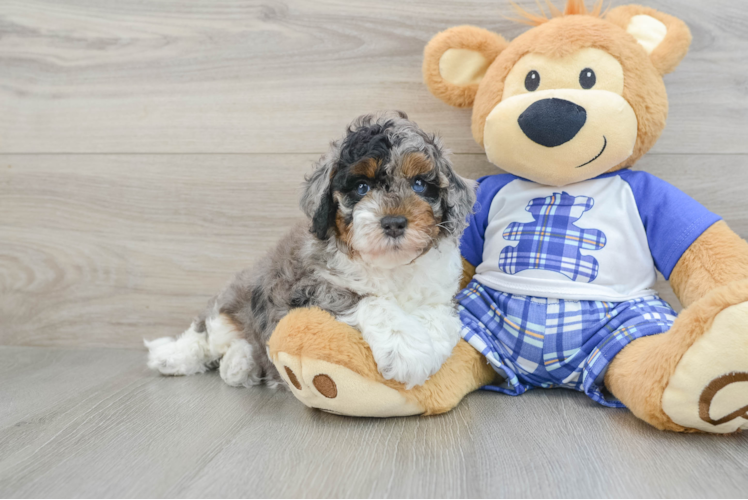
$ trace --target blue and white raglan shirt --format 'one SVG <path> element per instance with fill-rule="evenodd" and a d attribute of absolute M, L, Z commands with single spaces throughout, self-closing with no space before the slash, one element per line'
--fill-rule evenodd
<path fill-rule="evenodd" d="M 487 176 L 478 180 L 477 203 L 461 242 L 461 254 L 477 268 L 475 279 L 483 285 L 506 293 L 536 297 L 576 300 L 617 302 L 653 295 L 657 268 L 667 280 L 681 256 L 702 233 L 720 219 L 682 191 L 650 174 L 626 169 L 560 188 L 541 185 L 510 174 Z"/>

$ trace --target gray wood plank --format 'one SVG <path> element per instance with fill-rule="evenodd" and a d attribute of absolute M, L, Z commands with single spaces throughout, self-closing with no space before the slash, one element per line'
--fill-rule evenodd
<path fill-rule="evenodd" d="M 300 215 L 296 207 L 297 186 L 315 158 L 353 116 L 379 109 L 403 108 L 426 129 L 438 131 L 454 151 L 457 168 L 469 178 L 495 173 L 470 137 L 469 111 L 449 108 L 431 97 L 420 80 L 422 46 L 436 31 L 466 22 L 492 29 L 512 38 L 526 29 L 501 18 L 511 9 L 492 0 L 383 2 L 208 0 L 144 2 L 136 0 L 7 0 L 0 3 L 0 345 L 48 347 L 0 347 L 0 497 L 278 496 L 283 497 L 484 497 L 488 496 L 625 497 L 743 497 L 748 486 L 748 449 L 745 436 L 684 436 L 657 432 L 622 410 L 605 409 L 570 391 L 536 391 L 516 399 L 479 391 L 448 415 L 425 419 L 346 419 L 306 409 L 287 393 L 226 387 L 215 374 L 187 378 L 161 378 L 145 370 L 145 352 L 97 347 L 139 348 L 141 338 L 178 333 L 233 272 L 257 260 Z M 668 129 L 640 166 L 683 189 L 726 219 L 741 236 L 748 237 L 745 191 L 748 156 L 744 76 L 748 66 L 748 18 L 740 1 L 650 0 L 646 4 L 683 17 L 694 32 L 692 51 L 678 70 L 666 78 L 671 108 Z M 657 289 L 675 304 L 667 283 L 660 281 Z M 534 10 L 534 0 L 519 0 L 519 4 Z M 131 154 L 30 154 L 29 153 L 135 153 Z M 249 153 L 245 154 L 192 155 L 180 153 Z"/>
<path fill-rule="evenodd" d="M 470 136 L 469 111 L 449 108 L 431 96 L 421 81 L 421 56 L 425 44 L 436 32 L 457 24 L 476 24 L 513 38 L 527 28 L 501 17 L 513 15 L 508 3 L 491 0 L 345 1 L 276 0 L 262 3 L 251 0 L 207 0 L 144 2 L 137 0 L 6 0 L 0 4 L 0 152 L 203 152 L 294 153 L 315 152 L 356 115 L 381 109 L 404 109 L 425 128 L 438 130 L 456 152 L 480 152 Z M 743 80 L 748 64 L 748 24 L 743 3 L 732 0 L 648 0 L 647 5 L 684 18 L 694 33 L 693 49 L 677 71 L 666 78 L 671 103 L 669 125 L 654 151 L 662 153 L 748 153 L 745 118 L 748 108 Z M 518 0 L 519 4 L 535 11 L 535 0 Z"/>
<path fill-rule="evenodd" d="M 138 347 L 143 338 L 177 334 L 235 272 L 249 265 L 275 244 L 280 235 L 301 217 L 296 201 L 300 183 L 316 155 L 5 155 L 0 162 L 0 345 Z M 744 192 L 748 169 L 748 155 L 651 155 L 640 166 L 678 186 L 721 216 L 742 236 L 748 238 L 748 214 Z M 456 155 L 454 159 L 460 173 L 472 177 L 498 172 L 480 155 Z M 657 287 L 676 306 L 677 302 L 664 281 Z"/>
<path fill-rule="evenodd" d="M 660 432 L 635 419 L 628 411 L 600 407 L 580 394 L 565 390 L 535 391 L 516 398 L 485 392 L 472 393 L 454 412 L 431 418 L 369 419 L 344 418 L 307 409 L 286 392 L 273 392 L 265 388 L 238 389 L 225 386 L 215 373 L 183 378 L 159 377 L 144 369 L 144 352 L 100 349 L 77 350 L 1 347 L 0 365 L 29 370 L 11 379 L 1 372 L 0 400 L 11 403 L 0 422 L 0 496 L 11 497 L 440 497 L 743 497 L 748 484 L 748 436 L 682 435 Z M 29 377 L 33 366 L 45 366 L 53 377 Z"/>

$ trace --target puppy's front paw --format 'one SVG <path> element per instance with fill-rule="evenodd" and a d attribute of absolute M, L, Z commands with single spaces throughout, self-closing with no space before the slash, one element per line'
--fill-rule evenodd
<path fill-rule="evenodd" d="M 407 313 L 393 300 L 381 297 L 363 299 L 356 310 L 353 323 L 359 328 L 363 337 L 370 346 L 379 371 L 386 380 L 394 380 L 405 384 L 407 389 L 424 384 L 430 376 L 436 373 L 449 356 L 459 338 L 459 320 L 449 306 L 425 307 L 416 311 Z"/>
<path fill-rule="evenodd" d="M 405 344 L 400 338 L 401 342 L 393 342 L 394 345 L 386 346 L 370 346 L 379 371 L 385 379 L 398 381 L 406 385 L 406 390 L 418 385 L 422 385 L 441 367 L 441 360 L 435 360 L 429 344 L 419 348 Z M 403 334 L 394 334 L 400 336 Z"/>
<path fill-rule="evenodd" d="M 427 307 L 417 311 L 410 316 L 404 317 L 390 335 L 370 336 L 369 342 L 380 372 L 385 379 L 392 379 L 405 384 L 407 389 L 423 384 L 438 371 L 450 355 L 454 347 L 459 340 L 461 323 L 449 306 Z"/>

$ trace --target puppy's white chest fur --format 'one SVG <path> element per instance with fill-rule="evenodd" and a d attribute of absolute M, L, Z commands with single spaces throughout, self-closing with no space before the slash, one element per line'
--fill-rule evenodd
<path fill-rule="evenodd" d="M 449 303 L 457 292 L 462 272 L 462 263 L 458 245 L 452 241 L 443 241 L 439 246 L 431 249 L 409 264 L 389 269 L 371 266 L 342 255 L 334 264 L 336 277 L 328 277 L 338 285 L 343 286 L 363 296 L 373 296 L 389 298 L 407 311 L 423 306 Z"/>
<path fill-rule="evenodd" d="M 370 346 L 379 370 L 386 379 L 394 379 L 405 384 L 407 388 L 422 384 L 439 369 L 459 340 L 461 324 L 452 300 L 458 290 L 462 269 L 461 258 L 456 242 L 446 240 L 409 264 L 390 269 L 375 268 L 347 258 L 340 261 L 344 268 L 335 269 L 345 278 L 345 283 L 340 283 L 364 297 L 351 312 L 337 318 L 359 329 Z"/>

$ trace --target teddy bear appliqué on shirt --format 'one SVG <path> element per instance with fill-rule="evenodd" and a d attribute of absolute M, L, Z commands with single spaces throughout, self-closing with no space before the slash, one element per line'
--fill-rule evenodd
<path fill-rule="evenodd" d="M 583 196 L 574 197 L 565 192 L 546 197 L 536 198 L 530 201 L 525 209 L 533 215 L 535 220 L 527 223 L 513 222 L 503 232 L 503 239 L 520 242 L 516 247 L 507 246 L 500 253 L 499 268 L 505 273 L 512 274 L 531 269 L 541 269 L 560 273 L 572 280 L 590 283 L 598 276 L 599 265 L 595 257 L 580 254 L 580 250 L 600 250 L 606 245 L 606 235 L 600 230 L 579 228 L 575 224 L 582 216 L 594 206 L 594 199 Z"/>

